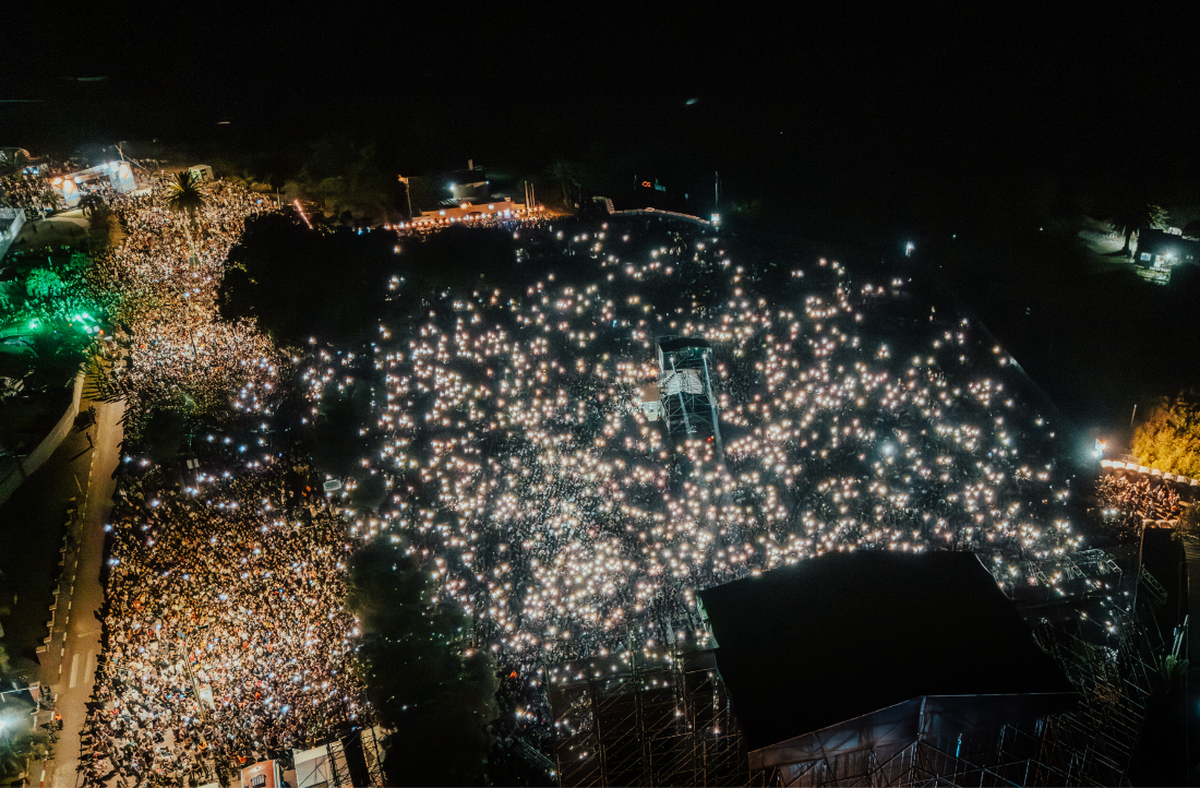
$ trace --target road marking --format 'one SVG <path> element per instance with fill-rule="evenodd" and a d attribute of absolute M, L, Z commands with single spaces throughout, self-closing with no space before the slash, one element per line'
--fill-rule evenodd
<path fill-rule="evenodd" d="M 71 671 L 69 684 L 69 688 L 73 689 L 77 685 L 80 659 L 80 654 L 77 652 L 73 654 Z"/>
<path fill-rule="evenodd" d="M 87 668 L 84 674 L 85 683 L 90 687 L 94 687 L 94 679 L 97 666 L 97 652 L 93 649 L 89 651 L 87 663 Z"/>

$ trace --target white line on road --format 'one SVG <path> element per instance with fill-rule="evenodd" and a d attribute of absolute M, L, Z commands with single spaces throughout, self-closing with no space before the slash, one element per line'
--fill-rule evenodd
<path fill-rule="evenodd" d="M 69 688 L 73 688 L 77 685 L 78 681 L 79 664 L 80 660 L 80 654 L 77 652 L 73 654 L 71 671 L 69 684 Z"/>
<path fill-rule="evenodd" d="M 89 687 L 94 685 L 94 679 L 97 666 L 97 653 L 94 649 L 90 649 L 88 654 L 87 667 L 83 677 L 85 682 Z"/>

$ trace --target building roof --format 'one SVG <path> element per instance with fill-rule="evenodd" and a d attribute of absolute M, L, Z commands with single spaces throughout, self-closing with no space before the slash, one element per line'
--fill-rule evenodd
<path fill-rule="evenodd" d="M 696 348 L 705 349 L 710 347 L 709 343 L 701 337 L 682 337 L 671 336 L 658 338 L 658 347 L 663 353 L 667 353 L 683 349 L 692 348 Z"/>
<path fill-rule="evenodd" d="M 974 554 L 943 552 L 915 554 L 886 551 L 856 551 L 830 554 L 700 592 L 719 647 L 716 658 L 749 749 L 755 750 L 923 695 L 969 695 L 1073 692 L 1071 686 L 1052 658 L 1036 646 L 1029 628 Z"/>
<path fill-rule="evenodd" d="M 1183 249 L 1191 249 L 1197 246 L 1198 242 L 1194 239 L 1152 228 L 1144 228 L 1139 231 L 1137 248 L 1138 252 L 1158 250 L 1165 247 Z"/>
<path fill-rule="evenodd" d="M 489 180 L 487 175 L 483 169 L 478 168 L 471 170 L 459 170 L 446 173 L 441 176 L 444 181 L 459 186 L 470 186 L 485 185 Z"/>

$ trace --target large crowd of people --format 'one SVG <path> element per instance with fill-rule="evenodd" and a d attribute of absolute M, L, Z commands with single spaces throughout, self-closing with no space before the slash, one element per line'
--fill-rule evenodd
<path fill-rule="evenodd" d="M 1114 474 L 1109 474 L 1101 477 L 1097 485 L 1097 498 L 1108 514 L 1134 517 L 1139 521 L 1176 521 L 1184 514 L 1185 502 L 1179 492 L 1172 484 L 1148 477 L 1132 477 Z"/>
<path fill-rule="evenodd" d="M 249 322 L 229 323 L 218 316 L 216 298 L 230 249 L 239 241 L 247 220 L 275 209 L 275 203 L 232 181 L 212 181 L 204 187 L 205 204 L 193 220 L 185 213 L 172 213 L 164 203 L 169 190 L 167 180 L 156 180 L 148 193 L 114 198 L 113 208 L 127 234 L 120 246 L 97 266 L 96 276 L 122 296 L 114 320 L 127 330 L 128 363 L 117 369 L 110 385 L 130 398 L 130 406 L 139 414 L 159 405 L 186 402 L 196 413 L 219 413 L 248 386 L 261 390 L 279 385 L 277 354 L 268 339 Z"/>
<path fill-rule="evenodd" d="M 109 533 L 103 655 L 85 734 L 91 748 L 83 768 L 88 784 L 178 785 L 187 780 L 210 781 L 241 765 L 326 740 L 364 721 L 365 701 L 353 667 L 354 621 L 344 607 L 346 565 L 351 547 L 343 524 L 318 501 L 300 510 L 286 500 L 286 464 L 264 446 L 283 381 L 279 352 L 251 323 L 222 321 L 214 302 L 231 246 L 238 241 L 247 220 L 275 207 L 238 185 L 221 181 L 204 185 L 205 205 L 193 219 L 167 210 L 165 179 L 144 195 L 112 197 L 112 206 L 127 234 L 124 242 L 96 267 L 96 279 L 121 297 L 114 319 L 124 351 L 107 384 L 126 396 L 134 438 L 154 408 L 176 409 L 200 417 L 213 428 L 196 450 L 204 465 L 190 468 L 185 478 L 136 454 L 139 443 L 127 441 Z M 256 433 L 259 440 L 231 445 L 230 435 Z"/>
<path fill-rule="evenodd" d="M 903 277 L 857 278 L 836 262 L 741 261 L 704 225 L 642 217 L 508 223 L 528 286 L 510 291 L 448 288 L 407 299 L 420 306 L 349 349 L 314 342 L 299 364 L 315 418 L 328 392 L 353 385 L 366 352 L 382 384 L 373 397 L 375 447 L 335 501 L 350 533 L 323 507 L 299 528 L 282 495 L 282 465 L 269 456 L 214 466 L 176 490 L 130 456 L 113 522 L 103 667 L 89 724 L 95 754 L 87 768 L 89 781 L 167 782 L 316 741 L 367 710 L 350 668 L 356 631 L 343 607 L 344 569 L 354 540 L 394 537 L 425 562 L 440 590 L 474 618 L 476 644 L 493 652 L 517 687 L 545 686 L 549 664 L 636 648 L 651 654 L 668 643 L 703 642 L 707 636 L 694 601 L 694 591 L 831 551 L 960 549 L 1032 559 L 1061 555 L 1080 546 L 1075 506 L 1053 424 L 1023 392 L 1022 373 L 967 320 L 916 304 Z M 213 304 L 228 253 L 248 218 L 272 208 L 241 187 L 217 182 L 192 232 L 196 264 L 182 222 L 163 206 L 162 184 L 149 196 L 116 200 L 129 237 L 102 269 L 124 292 L 129 358 L 119 373 L 141 412 L 166 401 L 266 427 L 290 369 L 253 325 L 222 322 Z M 642 392 L 660 380 L 657 340 L 671 335 L 706 339 L 713 347 L 711 377 L 721 436 L 669 435 Z M 353 491 L 370 476 L 383 477 L 385 498 L 374 511 L 351 503 Z M 527 725 L 548 731 L 551 721 L 538 702 L 521 702 Z M 415 287 L 397 276 L 392 288 Z"/>
<path fill-rule="evenodd" d="M 383 474 L 391 493 L 378 512 L 353 512 L 356 536 L 402 535 L 428 563 L 443 592 L 475 617 L 478 639 L 507 662 L 529 666 L 625 648 L 652 648 L 669 640 L 705 638 L 692 598 L 695 590 L 831 551 L 865 548 L 910 551 L 945 548 L 1050 557 L 1080 544 L 1066 469 L 1058 467 L 1055 428 L 1022 391 L 1021 373 L 965 319 L 914 305 L 903 279 L 858 280 L 834 261 L 815 260 L 762 284 L 770 259 L 746 268 L 703 226 L 642 219 L 583 222 L 516 230 L 519 257 L 530 248 L 559 265 L 532 273 L 527 289 L 432 293 L 403 325 L 382 324 L 373 357 L 387 394 L 377 398 L 380 451 L 362 458 L 363 474 Z M 714 348 L 711 375 L 725 451 L 703 437 L 672 436 L 646 416 L 640 391 L 660 378 L 655 341 L 666 334 L 705 338 Z M 357 374 L 346 353 L 323 347 L 305 374 L 313 398 Z"/>
<path fill-rule="evenodd" d="M 345 607 L 345 571 L 351 548 L 342 523 L 320 503 L 300 518 L 286 506 L 285 475 L 278 468 L 221 479 L 202 473 L 189 488 L 156 490 L 157 472 L 129 476 L 120 488 L 110 527 L 110 553 L 103 623 L 104 653 L 86 730 L 93 748 L 86 770 L 88 784 L 106 784 L 116 776 L 122 783 L 176 785 L 191 777 L 205 783 L 225 767 L 254 762 L 315 743 L 362 721 L 363 691 L 352 666 L 355 621 Z"/>

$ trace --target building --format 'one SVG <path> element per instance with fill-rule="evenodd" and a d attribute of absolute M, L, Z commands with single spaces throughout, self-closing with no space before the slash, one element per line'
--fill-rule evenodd
<path fill-rule="evenodd" d="M 203 181 L 212 181 L 215 177 L 211 166 L 204 164 L 199 164 L 189 167 L 188 171 L 196 180 Z"/>
<path fill-rule="evenodd" d="M 415 218 L 444 209 L 453 209 L 464 203 L 475 204 L 505 199 L 503 195 L 496 195 L 494 200 L 491 191 L 491 182 L 483 168 L 475 168 L 473 161 L 468 161 L 468 168 L 426 176 L 399 176 L 399 181 L 405 185 L 410 218 Z"/>
<path fill-rule="evenodd" d="M 1196 263 L 1200 256 L 1200 242 L 1169 231 L 1149 228 L 1140 229 L 1134 256 L 1135 263 L 1144 268 L 1159 271 L 1165 271 L 1176 265 L 1187 263 Z"/>
<path fill-rule="evenodd" d="M 399 176 L 399 180 L 405 187 L 408 212 L 411 221 L 418 226 L 445 225 L 485 217 L 497 218 L 527 216 L 539 210 L 534 200 L 532 184 L 525 182 L 518 183 L 502 178 L 498 182 L 481 167 L 475 167 L 473 160 L 468 160 L 468 169 L 451 171 L 429 176 Z"/>
<path fill-rule="evenodd" d="M 65 206 L 69 208 L 77 206 L 86 190 L 98 187 L 109 187 L 120 193 L 129 193 L 136 190 L 137 184 L 130 164 L 125 161 L 112 161 L 82 170 L 52 178 L 50 183 L 62 199 Z"/>
<path fill-rule="evenodd" d="M 282 788 L 283 784 L 279 762 L 275 760 L 266 760 L 251 765 L 242 769 L 240 773 L 240 782 L 241 788 Z"/>
<path fill-rule="evenodd" d="M 463 202 L 459 204 L 428 211 L 422 211 L 420 215 L 414 218 L 411 223 L 415 228 L 426 227 L 445 226 L 457 223 L 467 223 L 487 219 L 505 219 L 526 217 L 531 213 L 525 204 L 515 203 L 508 199 L 503 200 L 479 203 Z"/>
<path fill-rule="evenodd" d="M 662 417 L 663 411 L 658 384 L 651 383 L 639 387 L 637 391 L 637 403 L 635 407 L 643 413 L 649 421 L 656 422 Z"/>

